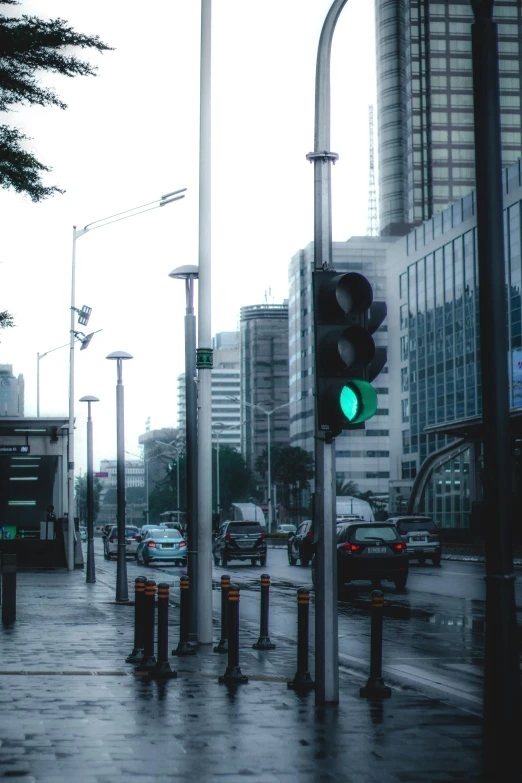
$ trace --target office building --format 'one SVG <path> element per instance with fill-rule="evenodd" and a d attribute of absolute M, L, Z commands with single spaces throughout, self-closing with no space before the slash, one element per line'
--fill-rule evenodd
<path fill-rule="evenodd" d="M 313 312 L 312 289 L 312 274 L 314 263 L 314 247 L 312 243 L 294 255 L 289 266 L 289 357 L 290 445 L 300 447 L 313 455 L 315 427 Z M 388 395 L 388 369 L 387 365 L 374 382 L 379 399 L 377 414 L 365 424 L 365 429 L 347 432 L 335 438 L 337 479 L 342 482 L 353 481 L 361 492 L 370 491 L 385 497 L 388 492 L 388 483 L 390 475 L 389 456 Z M 332 259 L 334 269 L 339 272 L 358 272 L 367 277 L 373 287 L 375 300 L 387 300 L 386 256 L 388 248 L 396 242 L 396 237 L 353 237 L 345 242 L 333 242 Z M 386 319 L 374 336 L 376 344 L 386 346 L 388 322 Z"/>
<path fill-rule="evenodd" d="M 471 25 L 474 19 L 470 0 L 444 0 L 427 2 L 419 0 L 376 0 L 377 108 L 377 126 L 379 173 L 379 210 L 381 234 L 403 234 L 413 226 L 431 218 L 475 188 L 471 37 Z M 495 0 L 493 17 L 498 26 L 502 144 L 502 165 L 507 168 L 522 155 L 521 127 L 521 96 L 522 60 L 520 50 L 522 38 L 522 5 L 519 0 Z"/>
<path fill-rule="evenodd" d="M 24 379 L 22 374 L 14 377 L 12 365 L 6 364 L 0 364 L 0 415 L 12 417 L 24 417 Z"/>
<path fill-rule="evenodd" d="M 271 444 L 289 445 L 289 388 L 288 301 L 281 304 L 266 304 L 241 307 L 240 314 L 241 431 L 241 450 L 248 467 L 254 472 L 256 461 L 268 447 L 269 426 Z M 273 410 L 274 414 L 263 413 Z"/>

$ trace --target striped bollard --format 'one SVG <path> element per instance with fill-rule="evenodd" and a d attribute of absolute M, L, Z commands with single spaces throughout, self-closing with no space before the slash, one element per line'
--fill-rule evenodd
<path fill-rule="evenodd" d="M 221 637 L 218 644 L 213 648 L 213 652 L 220 653 L 228 653 L 228 597 L 230 585 L 230 576 L 226 575 L 221 575 Z"/>
<path fill-rule="evenodd" d="M 169 585 L 161 582 L 158 586 L 158 621 L 157 644 L 157 662 L 149 675 L 152 678 L 158 679 L 177 678 L 177 672 L 172 670 L 168 660 L 168 620 L 169 598 Z"/>
<path fill-rule="evenodd" d="M 144 652 L 143 656 L 135 670 L 135 674 L 147 674 L 152 670 L 156 663 L 154 652 L 155 605 L 156 582 L 152 580 L 147 580 L 145 584 L 144 609 L 143 613 L 144 617 L 143 625 L 144 627 Z"/>
<path fill-rule="evenodd" d="M 143 656 L 144 637 L 143 616 L 143 604 L 145 593 L 145 589 L 146 577 L 140 576 L 135 579 L 135 600 L 134 633 L 134 648 L 126 659 L 126 663 L 139 663 Z"/>
<path fill-rule="evenodd" d="M 228 665 L 224 675 L 218 678 L 220 683 L 231 684 L 241 684 L 248 683 L 248 677 L 242 674 L 239 664 L 239 599 L 240 591 L 238 585 L 232 583 L 229 588 L 228 599 Z"/>
<path fill-rule="evenodd" d="M 360 688 L 360 696 L 371 698 L 387 698 L 391 697 L 391 689 L 385 685 L 382 675 L 382 648 L 383 626 L 383 616 L 384 596 L 382 591 L 378 590 L 374 590 L 371 594 L 372 603 L 371 606 L 371 645 L 370 668 L 370 675 L 366 685 Z"/>
<path fill-rule="evenodd" d="M 253 644 L 253 648 L 259 650 L 268 650 L 273 649 L 277 646 L 271 642 L 269 635 L 269 599 L 270 577 L 268 574 L 261 574 L 261 593 L 260 616 L 260 635 L 257 643 Z"/>
<path fill-rule="evenodd" d="M 180 579 L 180 639 L 177 648 L 171 651 L 173 655 L 184 656 L 196 654 L 196 647 L 189 642 L 189 625 L 190 619 L 189 615 L 190 609 L 190 581 L 188 576 L 182 576 Z"/>
<path fill-rule="evenodd" d="M 315 684 L 313 681 L 309 672 L 308 657 L 309 635 L 309 607 L 310 593 L 308 589 L 304 588 L 299 588 L 297 592 L 298 606 L 298 642 L 297 671 L 293 681 L 287 684 L 288 689 L 301 690 L 310 690 L 315 688 Z"/>

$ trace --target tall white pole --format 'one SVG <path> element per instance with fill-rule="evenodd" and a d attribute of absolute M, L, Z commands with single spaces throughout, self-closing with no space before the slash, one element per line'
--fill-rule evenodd
<path fill-rule="evenodd" d="M 38 351 L 37 356 L 37 416 L 39 419 L 40 415 L 40 374 L 39 376 L 40 371 L 39 370 L 40 354 Z"/>
<path fill-rule="evenodd" d="M 75 265 L 77 232 L 75 226 L 73 226 L 72 264 L 71 283 L 70 338 L 69 396 L 68 450 L 68 468 L 67 472 L 68 480 L 68 526 L 67 549 L 67 567 L 69 571 L 74 570 L 74 371 L 75 323 Z"/>
<path fill-rule="evenodd" d="M 198 486 L 198 572 L 197 576 L 198 626 L 198 641 L 203 644 L 211 644 L 213 635 L 212 618 L 212 558 L 211 547 L 212 525 L 212 475 L 211 452 L 212 437 L 211 428 L 211 380 L 212 360 L 211 337 L 211 0 L 201 0 L 200 104 L 199 195 L 199 260 L 198 311 L 198 339 L 197 362 L 199 383 L 198 418 L 198 475 L 200 479 Z"/>
<path fill-rule="evenodd" d="M 271 413 L 274 411 L 265 411 L 267 418 L 268 440 L 268 448 L 267 446 L 268 454 L 268 533 L 272 533 L 272 513 L 271 490 Z"/>
<path fill-rule="evenodd" d="M 217 509 L 216 507 L 217 514 L 220 514 L 220 474 L 219 451 L 219 432 L 216 433 L 217 438 L 216 459 L 216 503 Z"/>
<path fill-rule="evenodd" d="M 150 457 L 146 462 L 146 467 L 145 465 L 146 471 L 146 523 L 149 524 L 149 467 Z"/>

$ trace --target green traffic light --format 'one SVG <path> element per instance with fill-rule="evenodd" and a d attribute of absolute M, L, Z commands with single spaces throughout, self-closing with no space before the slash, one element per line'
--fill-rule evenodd
<path fill-rule="evenodd" d="M 369 382 L 363 380 L 355 379 L 346 383 L 341 392 L 339 401 L 343 415 L 347 418 L 350 423 L 354 424 L 366 421 L 376 414 L 377 406 L 377 395 L 375 389 Z"/>

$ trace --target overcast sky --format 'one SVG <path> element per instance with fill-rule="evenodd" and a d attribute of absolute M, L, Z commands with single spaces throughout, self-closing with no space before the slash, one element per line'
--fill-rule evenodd
<path fill-rule="evenodd" d="M 172 190 L 188 187 L 185 200 L 86 234 L 77 241 L 76 304 L 94 309 L 86 331 L 101 329 L 86 351 L 76 353 L 75 400 L 89 393 L 101 399 L 93 408 L 95 470 L 101 458 L 116 458 L 115 363 L 104 360 L 111 351 L 125 350 L 135 357 L 124 365 L 126 450 L 139 453 L 138 438 L 149 415 L 153 429 L 177 424 L 176 376 L 184 370 L 183 318 L 185 309 L 184 284 L 167 276 L 179 264 L 198 264 L 198 169 L 200 0 L 153 0 L 146 5 L 120 0 L 93 0 L 76 4 L 66 0 L 22 0 L 21 12 L 66 19 L 78 32 L 98 35 L 116 50 L 86 55 L 98 66 L 98 77 L 46 78 L 68 105 L 66 112 L 55 108 L 22 108 L 4 118 L 32 136 L 31 148 L 40 160 L 54 169 L 44 180 L 67 191 L 38 205 L 9 191 L 0 191 L 0 310 L 7 309 L 15 316 L 16 328 L 1 333 L 0 362 L 12 364 L 15 375 L 25 375 L 25 415 L 36 416 L 36 356 L 69 341 L 72 228 L 150 201 Z M 288 294 L 288 264 L 293 254 L 313 240 L 313 167 L 304 156 L 313 149 L 315 65 L 319 35 L 332 0 L 213 0 L 212 31 L 212 333 L 238 329 L 239 307 L 266 301 L 281 302 Z M 366 233 L 368 180 L 368 104 L 375 103 L 374 3 L 369 0 L 350 0 L 341 14 L 334 37 L 332 56 L 332 149 L 341 157 L 332 172 L 334 242 Z M 68 416 L 68 349 L 63 347 L 40 360 L 40 415 Z M 76 465 L 85 470 L 86 404 L 76 403 Z"/>

